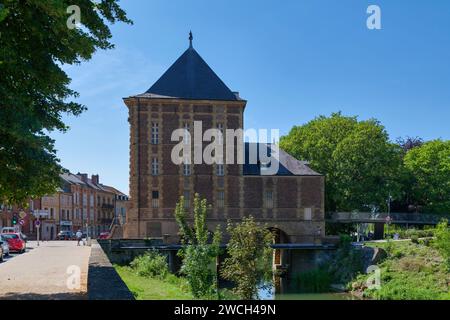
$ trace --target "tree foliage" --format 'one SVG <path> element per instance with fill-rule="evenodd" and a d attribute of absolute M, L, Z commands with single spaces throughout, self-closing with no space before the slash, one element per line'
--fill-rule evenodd
<path fill-rule="evenodd" d="M 85 106 L 72 101 L 78 94 L 69 87 L 70 79 L 61 67 L 66 64 L 77 64 L 90 59 L 97 49 L 110 49 L 114 46 L 109 42 L 112 36 L 108 25 L 117 22 L 132 23 L 118 4 L 118 0 L 101 0 L 96 2 L 89 0 L 25 0 L 2 0 L 0 8 L 0 195 L 0 201 L 12 203 L 20 203 L 31 197 L 41 196 L 54 191 L 59 182 L 59 174 L 61 170 L 54 146 L 54 141 L 48 136 L 49 132 L 56 130 L 64 132 L 68 129 L 61 117 L 65 114 L 77 116 L 85 110 Z M 66 23 L 70 16 L 66 9 L 72 5 L 77 5 L 81 11 L 81 28 L 69 29 Z"/>
<path fill-rule="evenodd" d="M 184 247 L 179 253 L 183 260 L 181 271 L 187 278 L 192 293 L 195 298 L 210 298 L 217 294 L 217 279 L 215 267 L 216 259 L 219 254 L 222 235 L 218 226 L 211 239 L 209 231 L 206 223 L 208 208 L 206 199 L 201 199 L 197 193 L 194 199 L 194 223 L 192 226 L 188 224 L 188 215 L 185 209 L 185 204 L 184 197 L 181 197 L 176 206 L 175 217 L 180 229 L 180 234 Z"/>
<path fill-rule="evenodd" d="M 269 279 L 271 275 L 272 259 L 272 252 L 271 245 L 273 241 L 273 236 L 269 230 L 264 226 L 257 224 L 251 216 L 243 219 L 241 223 L 235 224 L 229 222 L 227 230 L 231 238 L 227 246 L 228 258 L 226 258 L 222 266 L 221 273 L 222 277 L 235 283 L 234 293 L 243 299 L 249 300 L 257 298 L 258 289 L 262 281 Z"/>
<path fill-rule="evenodd" d="M 424 143 L 422 146 L 414 148 L 408 151 L 404 158 L 404 164 L 406 169 L 411 177 L 411 188 L 415 203 L 419 205 L 423 205 L 426 212 L 435 213 L 450 213 L 450 141 L 435 140 Z"/>
<path fill-rule="evenodd" d="M 401 156 L 399 150 L 399 146 L 389 142 L 389 137 L 384 127 L 376 120 L 358 121 L 357 117 L 350 117 L 344 116 L 340 113 L 333 113 L 330 117 L 320 116 L 304 125 L 294 127 L 289 134 L 281 139 L 280 147 L 298 159 L 308 161 L 313 169 L 326 176 L 326 211 L 372 210 L 381 208 L 385 209 L 389 194 L 394 195 L 399 193 L 398 173 L 401 166 Z"/>
<path fill-rule="evenodd" d="M 450 270 L 450 231 L 447 219 L 438 224 L 434 232 L 435 237 L 434 241 L 434 245 L 438 250 L 441 254 L 445 260 L 446 264 L 448 270 Z"/>

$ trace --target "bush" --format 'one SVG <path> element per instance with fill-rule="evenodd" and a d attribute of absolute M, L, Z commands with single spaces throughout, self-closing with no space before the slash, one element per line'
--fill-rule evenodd
<path fill-rule="evenodd" d="M 448 225 L 448 221 L 445 220 L 438 225 L 436 229 L 435 234 L 436 237 L 434 241 L 434 246 L 439 252 L 445 260 L 446 262 L 447 268 L 449 268 L 450 270 L 450 231 Z"/>
<path fill-rule="evenodd" d="M 419 243 L 419 239 L 418 235 L 412 235 L 411 238 L 411 242 L 415 244 L 418 244 Z"/>
<path fill-rule="evenodd" d="M 296 274 L 293 278 L 295 286 L 300 289 L 301 292 L 314 293 L 328 292 L 330 290 L 330 286 L 332 282 L 332 275 L 326 270 L 322 268 Z"/>
<path fill-rule="evenodd" d="M 166 257 L 162 255 L 155 251 L 150 252 L 136 258 L 132 261 L 130 265 L 132 269 L 136 271 L 137 275 L 145 277 L 149 277 L 154 278 L 163 279 L 169 274 L 169 269 Z"/>

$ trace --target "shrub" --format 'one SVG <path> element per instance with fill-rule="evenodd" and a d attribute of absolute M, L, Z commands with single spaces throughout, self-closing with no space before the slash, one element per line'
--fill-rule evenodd
<path fill-rule="evenodd" d="M 155 251 L 148 252 L 144 255 L 137 257 L 132 261 L 130 265 L 132 269 L 136 271 L 139 276 L 155 278 L 164 279 L 169 272 L 168 264 L 165 256 L 162 255 Z"/>
<path fill-rule="evenodd" d="M 419 239 L 418 235 L 412 235 L 411 238 L 411 242 L 415 244 L 418 244 L 419 243 Z"/>
<path fill-rule="evenodd" d="M 216 259 L 220 252 L 221 235 L 220 226 L 217 226 L 216 231 L 212 234 L 212 238 L 207 226 L 207 217 L 208 209 L 207 200 L 201 198 L 199 194 L 195 194 L 194 201 L 194 224 L 189 226 L 188 217 L 184 204 L 184 197 L 180 197 L 180 199 L 176 206 L 175 217 L 180 229 L 180 234 L 182 239 L 183 247 L 178 254 L 183 260 L 180 272 L 185 276 L 192 294 L 196 298 L 212 299 L 216 298 L 218 294 L 217 287 Z"/>
<path fill-rule="evenodd" d="M 228 256 L 223 263 L 221 273 L 222 277 L 235 283 L 235 287 L 232 292 L 244 300 L 249 300 L 257 298 L 258 290 L 260 286 L 259 284 L 272 278 L 272 257 L 273 251 L 270 246 L 273 240 L 273 236 L 269 230 L 264 226 L 257 223 L 252 216 L 242 219 L 242 222 L 235 224 L 229 222 L 227 229 L 230 236 L 230 240 L 227 247 Z"/>
<path fill-rule="evenodd" d="M 310 271 L 299 273 L 293 276 L 294 283 L 300 290 L 302 292 L 314 293 L 327 292 L 329 291 L 332 280 L 332 275 L 328 271 L 323 268 L 318 268 L 320 269 L 315 269 Z"/>
<path fill-rule="evenodd" d="M 448 226 L 448 222 L 449 221 L 445 220 L 439 224 L 436 229 L 435 234 L 436 237 L 434 241 L 434 245 L 435 247 L 443 257 L 446 261 L 447 267 L 450 268 L 450 231 Z"/>

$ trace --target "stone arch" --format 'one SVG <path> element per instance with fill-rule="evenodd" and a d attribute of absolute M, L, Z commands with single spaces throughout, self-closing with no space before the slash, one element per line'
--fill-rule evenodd
<path fill-rule="evenodd" d="M 268 229 L 271 231 L 274 236 L 274 244 L 282 244 L 291 243 L 290 238 L 287 232 L 276 226 L 270 226 Z"/>

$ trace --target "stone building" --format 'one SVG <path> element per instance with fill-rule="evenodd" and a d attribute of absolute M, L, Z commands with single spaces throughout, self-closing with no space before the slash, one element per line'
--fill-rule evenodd
<path fill-rule="evenodd" d="M 170 243 L 178 242 L 178 229 L 174 216 L 174 209 L 180 196 L 185 196 L 185 207 L 191 210 L 195 192 L 205 197 L 212 206 L 208 219 L 209 229 L 213 230 L 217 224 L 224 226 L 229 219 L 238 220 L 245 216 L 251 215 L 277 232 L 277 241 L 283 243 L 318 243 L 324 235 L 324 177 L 310 169 L 307 164 L 280 150 L 278 171 L 273 175 L 264 175 L 265 165 L 258 157 L 257 163 L 249 163 L 247 155 L 251 145 L 245 144 L 246 153 L 245 162 L 241 164 L 174 164 L 171 158 L 172 149 L 179 142 L 171 140 L 174 130 L 182 128 L 193 134 L 195 122 L 202 122 L 202 135 L 207 129 L 216 128 L 223 132 L 228 129 L 244 129 L 244 112 L 247 102 L 228 88 L 193 48 L 191 39 L 190 46 L 182 55 L 147 92 L 123 99 L 129 110 L 130 136 L 130 193 L 131 199 L 124 231 L 124 238 L 163 238 Z M 270 145 L 259 144 L 256 148 L 271 148 Z M 191 151 L 200 152 L 192 144 Z M 209 143 L 203 142 L 203 148 Z"/>

